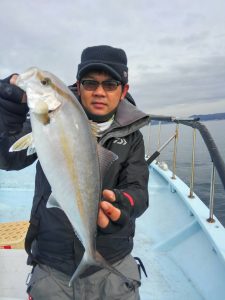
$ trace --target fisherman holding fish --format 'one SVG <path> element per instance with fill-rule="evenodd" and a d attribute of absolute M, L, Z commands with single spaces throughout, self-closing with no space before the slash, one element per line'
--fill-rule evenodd
<path fill-rule="evenodd" d="M 148 116 L 137 108 L 129 92 L 127 58 L 124 50 L 104 45 L 84 48 L 78 68 L 76 83 L 68 88 L 56 77 L 50 73 L 33 68 L 20 75 L 14 74 L 0 81 L 0 168 L 4 170 L 20 170 L 30 165 L 38 159 L 36 168 L 35 191 L 29 227 L 24 246 L 29 255 L 27 263 L 34 266 L 28 283 L 27 292 L 33 300 L 109 299 L 132 300 L 139 299 L 140 276 L 138 266 L 131 254 L 135 229 L 135 220 L 142 215 L 148 206 L 148 167 L 145 161 L 143 138 L 139 130 L 149 122 Z"/>

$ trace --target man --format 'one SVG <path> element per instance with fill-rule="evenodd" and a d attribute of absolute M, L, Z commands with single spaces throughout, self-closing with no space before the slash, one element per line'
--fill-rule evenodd
<path fill-rule="evenodd" d="M 140 278 L 136 262 L 130 254 L 133 247 L 133 239 L 135 231 L 135 219 L 141 215 L 148 207 L 148 193 L 147 189 L 148 175 L 148 168 L 144 158 L 144 145 L 142 136 L 139 129 L 148 123 L 148 116 L 143 113 L 136 108 L 133 100 L 129 94 L 127 59 L 125 52 L 121 49 L 105 46 L 95 46 L 84 49 L 81 56 L 81 62 L 78 66 L 77 83 L 70 87 L 78 97 L 89 119 L 96 122 L 98 141 L 101 145 L 118 155 L 118 159 L 113 163 L 108 173 L 103 179 L 103 189 L 98 218 L 98 231 L 96 241 L 97 249 L 105 259 L 123 274 L 138 284 L 132 289 L 123 282 L 119 276 L 111 273 L 107 270 L 91 267 L 75 282 L 72 287 L 68 287 L 68 282 L 82 257 L 84 249 L 74 232 L 65 214 L 57 208 L 47 209 L 46 203 L 51 192 L 51 188 L 39 163 L 37 162 L 34 200 L 31 215 L 30 226 L 26 239 L 26 249 L 29 254 L 28 263 L 34 265 L 33 273 L 29 282 L 27 291 L 34 300 L 50 299 L 113 299 L 139 299 L 138 287 L 140 283 Z M 0 168 L 7 170 L 19 170 L 33 163 L 37 158 L 36 153 L 28 157 L 24 151 L 17 153 L 9 153 L 8 149 L 13 142 L 26 133 L 30 131 L 29 121 L 25 122 L 27 110 L 25 94 L 17 87 L 11 84 L 15 82 L 16 74 L 0 82 L 0 112 L 1 116 L 0 131 Z"/>

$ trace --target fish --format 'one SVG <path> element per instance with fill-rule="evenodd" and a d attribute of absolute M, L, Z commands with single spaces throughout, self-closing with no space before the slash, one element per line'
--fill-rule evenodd
<path fill-rule="evenodd" d="M 47 208 L 51 208 L 56 207 L 62 210 L 68 218 L 73 228 L 74 232 L 83 245 L 85 250 L 82 259 L 70 280 L 69 285 L 90 266 L 98 266 L 105 268 L 121 277 L 124 282 L 133 289 L 134 281 L 124 275 L 107 262 L 96 249 L 97 220 L 99 207 L 102 192 L 101 185 L 102 178 L 109 167 L 118 157 L 113 153 L 98 144 L 93 129 L 79 101 L 66 85 L 57 77 L 53 74 L 47 71 L 43 71 L 36 67 L 32 67 L 23 73 L 19 75 L 16 81 L 16 85 L 26 92 L 31 124 L 32 132 L 23 137 L 11 146 L 10 151 L 20 151 L 26 149 L 32 148 L 31 154 L 35 150 L 44 172 L 51 186 L 52 192 L 47 202 Z"/>

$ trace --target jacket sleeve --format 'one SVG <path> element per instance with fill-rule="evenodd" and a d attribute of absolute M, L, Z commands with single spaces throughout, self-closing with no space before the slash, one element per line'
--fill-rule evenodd
<path fill-rule="evenodd" d="M 27 156 L 27 151 L 26 149 L 18 152 L 9 152 L 9 149 L 14 142 L 15 142 L 21 137 L 26 134 L 30 132 L 30 123 L 28 119 L 23 125 L 23 126 L 22 130 L 18 133 L 17 134 L 11 135 L 6 131 L 1 132 L 0 137 L 0 169 L 8 171 L 13 170 L 19 170 L 24 168 L 32 164 L 37 158 L 37 157 L 36 153 L 33 154 L 29 156 Z"/>
<path fill-rule="evenodd" d="M 21 137 L 31 131 L 30 121 L 26 117 L 28 110 L 27 104 L 21 104 L 21 100 L 24 92 L 16 86 L 15 86 L 8 83 L 11 76 L 3 80 L 0 80 L 0 169 L 7 170 L 18 170 L 23 168 L 33 163 L 36 158 L 36 154 L 29 156 L 26 155 L 26 150 L 10 153 L 9 150 L 10 146 Z"/>
<path fill-rule="evenodd" d="M 136 136 L 130 150 L 128 158 L 120 174 L 119 180 L 119 184 L 117 188 L 122 195 L 123 201 L 127 201 L 130 206 L 130 217 L 136 218 L 140 216 L 147 208 L 149 204 L 148 189 L 149 170 L 145 157 L 144 143 L 142 134 L 139 131 L 135 133 Z"/>

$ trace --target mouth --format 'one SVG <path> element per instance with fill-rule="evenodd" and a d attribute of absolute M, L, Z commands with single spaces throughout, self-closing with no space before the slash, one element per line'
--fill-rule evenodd
<path fill-rule="evenodd" d="M 108 105 L 106 103 L 99 101 L 96 101 L 92 102 L 93 107 L 98 108 L 96 109 L 101 109 L 106 107 Z"/>

